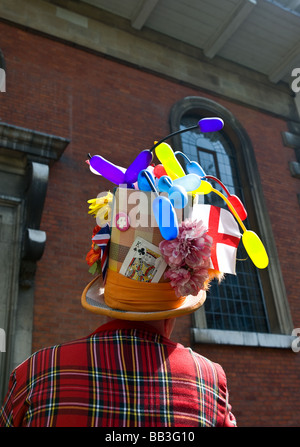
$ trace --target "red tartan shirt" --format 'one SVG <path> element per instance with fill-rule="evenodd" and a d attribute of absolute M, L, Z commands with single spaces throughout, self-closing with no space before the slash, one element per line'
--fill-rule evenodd
<path fill-rule="evenodd" d="M 100 327 L 88 337 L 40 350 L 32 355 L 12 372 L 6 397 L 0 412 L 0 426 L 56 427 L 61 426 L 70 427 L 74 426 L 83 427 L 160 427 L 235 426 L 236 422 L 228 402 L 228 394 L 225 374 L 221 366 L 157 333 L 153 327 L 139 323 L 115 320 Z"/>

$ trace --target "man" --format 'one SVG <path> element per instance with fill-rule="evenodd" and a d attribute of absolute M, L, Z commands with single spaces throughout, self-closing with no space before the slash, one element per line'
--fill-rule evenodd
<path fill-rule="evenodd" d="M 0 414 L 0 426 L 59 427 L 160 427 L 235 426 L 235 419 L 230 410 L 225 375 L 222 368 L 179 344 L 169 340 L 174 323 L 173 318 L 149 323 L 136 321 L 111 320 L 88 337 L 72 342 L 39 351 L 18 367 L 12 375 L 6 400 Z"/>
<path fill-rule="evenodd" d="M 168 243 L 162 239 L 158 227 L 149 226 L 141 233 L 130 210 L 130 194 L 137 194 L 134 189 L 116 190 L 114 196 L 110 242 L 98 230 L 93 232 L 96 242 L 95 253 L 102 254 L 94 259 L 101 264 L 102 272 L 108 256 L 108 268 L 104 278 L 100 273 L 87 286 L 82 295 L 82 305 L 88 310 L 107 317 L 107 322 L 90 335 L 81 339 L 43 349 L 34 354 L 12 372 L 7 395 L 0 413 L 0 426 L 55 427 L 59 426 L 96 427 L 192 427 L 236 426 L 236 422 L 228 402 L 228 392 L 225 374 L 221 366 L 205 358 L 192 350 L 170 340 L 176 318 L 194 311 L 204 303 L 210 274 L 209 259 L 211 240 L 203 226 L 185 221 L 181 223 L 178 237 Z M 119 273 L 127 268 L 136 247 L 141 242 L 159 254 L 154 282 L 136 281 Z M 125 230 L 114 225 L 114 219 L 121 213 L 127 213 L 130 224 Z M 146 208 L 138 211 L 151 216 L 151 207 L 143 199 Z M 165 271 L 171 272 L 171 276 L 163 275 Z"/>

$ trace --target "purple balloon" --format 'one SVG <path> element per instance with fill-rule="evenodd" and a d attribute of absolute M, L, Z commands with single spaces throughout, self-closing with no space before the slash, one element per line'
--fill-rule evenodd
<path fill-rule="evenodd" d="M 217 117 L 207 117 L 209 118 L 204 118 L 199 121 L 198 123 L 201 131 L 204 132 L 211 132 L 218 131 L 222 129 L 224 125 L 224 123 L 222 119 Z"/>
<path fill-rule="evenodd" d="M 102 157 L 98 155 L 94 155 L 89 161 L 92 168 L 108 180 L 118 185 L 125 183 L 124 179 L 125 175 L 123 171 L 118 167 L 112 163 L 108 161 Z"/>
<path fill-rule="evenodd" d="M 125 178 L 124 176 L 125 183 L 134 183 L 137 181 L 140 171 L 145 170 L 150 164 L 152 160 L 152 152 L 148 150 L 143 150 L 145 151 L 140 152 L 133 162 L 131 164 L 127 169 L 125 173 Z"/>

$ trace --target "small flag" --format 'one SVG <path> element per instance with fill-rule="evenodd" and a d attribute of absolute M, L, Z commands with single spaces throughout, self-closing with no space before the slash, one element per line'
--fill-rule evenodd
<path fill-rule="evenodd" d="M 109 247 L 110 237 L 110 226 L 107 224 L 97 232 L 93 238 L 92 237 L 93 242 L 99 246 L 101 250 L 101 257 L 100 255 L 101 263 L 101 268 L 102 272 L 103 282 L 105 282 L 107 272 L 108 262 Z"/>
<path fill-rule="evenodd" d="M 197 204 L 193 206 L 192 217 L 201 220 L 208 230 L 208 234 L 213 238 L 213 244 L 211 248 L 211 267 L 223 273 L 236 274 L 236 255 L 237 249 L 241 236 L 238 224 L 230 212 L 224 209 L 210 205 Z"/>

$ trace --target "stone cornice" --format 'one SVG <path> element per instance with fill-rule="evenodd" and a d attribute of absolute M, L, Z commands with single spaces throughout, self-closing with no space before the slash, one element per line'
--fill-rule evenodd
<path fill-rule="evenodd" d="M 6 123 L 0 122 L 0 147 L 25 153 L 33 160 L 40 161 L 47 164 L 58 160 L 61 156 L 70 141 L 64 138 L 12 125 Z"/>
<path fill-rule="evenodd" d="M 212 61 L 202 55 L 200 51 L 195 49 L 187 50 L 187 45 L 177 42 L 178 51 L 176 47 L 176 41 L 169 38 L 160 39 L 160 34 L 155 40 L 155 33 L 150 31 L 140 32 L 126 30 L 126 26 L 120 27 L 111 25 L 100 21 L 98 9 L 72 1 L 64 2 L 69 9 L 65 9 L 62 15 L 62 2 L 48 2 L 44 0 L 2 0 L 0 4 L 0 18 L 16 24 L 62 40 L 118 60 L 171 79 L 177 80 L 185 84 L 264 111 L 286 119 L 297 121 L 298 117 L 292 94 L 288 86 L 271 84 L 267 77 L 224 60 L 216 58 Z M 174 45 L 170 44 L 171 39 Z"/>

